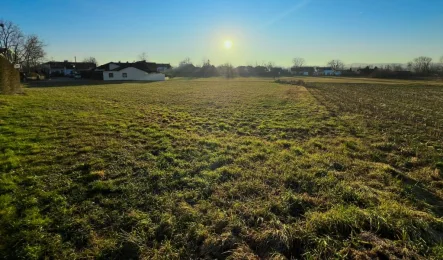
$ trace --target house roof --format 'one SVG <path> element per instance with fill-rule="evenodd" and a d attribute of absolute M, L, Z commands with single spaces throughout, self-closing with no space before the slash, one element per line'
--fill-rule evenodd
<path fill-rule="evenodd" d="M 168 68 L 169 69 L 173 67 L 169 64 L 163 64 L 159 63 L 155 65 L 157 65 L 157 68 L 161 67 Z"/>
<path fill-rule="evenodd" d="M 125 65 L 123 64 L 127 64 L 128 63 L 114 62 L 111 62 L 107 63 L 97 67 L 96 69 L 102 69 L 106 71 L 110 71 L 111 69 L 110 70 L 110 65 L 113 64 L 119 66 L 119 67 Z"/>
<path fill-rule="evenodd" d="M 70 69 L 85 70 L 92 69 L 96 68 L 96 65 L 94 63 L 84 62 L 63 62 L 52 61 L 44 63 L 44 65 L 48 65 L 52 68 L 63 68 Z"/>
<path fill-rule="evenodd" d="M 129 62 L 124 63 L 120 62 L 111 62 L 97 67 L 97 69 L 101 69 L 105 71 L 118 71 L 131 67 L 147 72 L 157 72 L 157 69 L 160 67 L 172 68 L 170 64 L 160 64 L 149 62 L 142 61 L 138 61 L 138 62 L 129 63 Z M 117 65 L 118 67 L 111 70 L 110 67 L 111 64 Z"/>

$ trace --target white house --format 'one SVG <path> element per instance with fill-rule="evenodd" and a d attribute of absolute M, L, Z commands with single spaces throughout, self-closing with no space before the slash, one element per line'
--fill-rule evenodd
<path fill-rule="evenodd" d="M 303 66 L 305 67 L 292 67 L 290 71 L 291 71 L 291 73 L 295 75 L 310 76 L 314 75 L 315 71 L 315 67 Z"/>
<path fill-rule="evenodd" d="M 316 69 L 317 73 L 316 73 L 317 75 L 332 76 L 339 76 L 341 75 L 341 71 L 334 70 L 333 68 L 329 67 L 317 67 Z"/>
<path fill-rule="evenodd" d="M 159 68 L 158 64 L 154 63 L 149 63 L 144 61 L 141 61 L 133 63 L 125 62 L 127 63 L 115 62 L 111 62 L 100 66 L 94 71 L 99 71 L 103 73 L 103 80 L 108 81 L 122 81 L 126 80 L 131 81 L 163 81 L 166 79 L 165 74 L 159 72 Z M 161 64 L 162 69 L 166 64 Z"/>
<path fill-rule="evenodd" d="M 111 81 L 112 80 L 121 81 L 125 80 L 144 81 L 165 81 L 165 74 L 154 72 L 149 72 L 133 67 L 126 67 L 126 68 L 111 70 L 113 71 L 103 71 L 103 79 Z"/>

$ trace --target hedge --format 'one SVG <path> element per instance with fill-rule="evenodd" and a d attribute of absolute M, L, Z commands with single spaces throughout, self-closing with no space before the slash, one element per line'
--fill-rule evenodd
<path fill-rule="evenodd" d="M 0 94 L 12 94 L 21 92 L 20 75 L 19 73 L 14 67 L 7 59 L 0 55 Z"/>

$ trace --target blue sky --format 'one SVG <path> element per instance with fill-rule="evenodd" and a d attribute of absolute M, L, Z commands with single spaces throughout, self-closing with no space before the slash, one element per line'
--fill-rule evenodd
<path fill-rule="evenodd" d="M 260 63 L 271 61 L 280 66 L 290 66 L 293 57 L 303 57 L 309 65 L 323 65 L 330 59 L 342 59 L 346 64 L 357 63 L 404 63 L 418 56 L 424 55 L 437 59 L 443 55 L 443 0 L 435 0 L 262 0 L 165 0 L 161 1 L 67 0 L 50 1 L 46 0 L 1 0 L 0 19 L 12 21 L 20 26 L 24 32 L 38 34 L 47 44 L 47 58 L 57 60 L 73 60 L 75 55 L 78 60 L 94 55 L 101 64 L 111 61 L 134 61 L 141 52 L 147 52 L 150 61 L 177 64 L 186 57 L 190 57 L 194 64 L 201 64 L 203 59 L 209 59 L 215 64 L 230 62 L 235 65 Z M 224 41 L 229 39 L 234 43 L 231 49 L 224 48 Z"/>

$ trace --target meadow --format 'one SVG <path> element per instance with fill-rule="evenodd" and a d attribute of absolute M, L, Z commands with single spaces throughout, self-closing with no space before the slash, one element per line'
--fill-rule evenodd
<path fill-rule="evenodd" d="M 436 82 L 348 79 L 306 79 L 307 86 L 279 84 L 270 79 L 179 79 L 155 83 L 132 83 L 25 88 L 24 95 L 0 96 L 0 259 L 196 259 L 200 258 L 217 259 L 443 259 L 443 84 Z"/>

